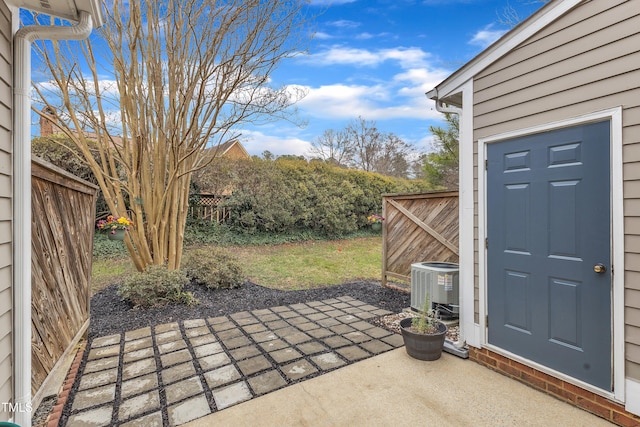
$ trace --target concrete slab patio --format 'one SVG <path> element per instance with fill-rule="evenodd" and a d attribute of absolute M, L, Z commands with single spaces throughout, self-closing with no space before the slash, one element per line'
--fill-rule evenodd
<path fill-rule="evenodd" d="M 347 296 L 339 298 L 237 313 L 226 316 L 178 321 L 93 339 L 87 348 L 84 361 L 66 407 L 67 414 L 59 425 L 76 427 L 95 426 L 136 427 L 236 425 L 243 426 L 382 426 L 408 424 L 435 426 L 606 426 L 608 422 L 468 361 L 446 354 L 436 362 L 421 362 L 407 356 L 400 335 L 374 325 L 366 320 L 391 313 Z"/>
<path fill-rule="evenodd" d="M 485 368 L 473 362 L 444 353 L 439 361 L 425 362 L 412 359 L 400 348 L 356 363 L 327 374 L 288 387 L 185 424 L 184 427 L 235 426 L 392 426 L 405 425 L 455 427 L 475 426 L 542 426 L 595 427 L 613 425 L 607 421 Z"/>

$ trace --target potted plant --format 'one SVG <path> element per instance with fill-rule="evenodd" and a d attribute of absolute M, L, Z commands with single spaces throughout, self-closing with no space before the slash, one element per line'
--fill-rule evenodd
<path fill-rule="evenodd" d="M 429 297 L 427 293 L 425 304 L 423 309 L 417 317 L 403 319 L 400 323 L 401 330 L 407 353 L 416 359 L 430 361 L 439 359 L 441 357 L 447 330 L 447 326 L 436 318 L 436 312 L 430 308 Z"/>
<path fill-rule="evenodd" d="M 380 231 L 382 227 L 382 220 L 383 222 L 385 218 L 380 215 L 376 214 L 371 215 L 367 217 L 368 222 L 371 226 L 372 230 L 376 231 Z"/>
<path fill-rule="evenodd" d="M 125 217 L 121 217 L 117 218 L 112 215 L 109 215 L 106 220 L 99 220 L 97 223 L 97 227 L 101 230 L 108 231 L 108 238 L 111 240 L 123 240 L 126 232 L 131 228 L 133 224 L 131 220 Z"/>

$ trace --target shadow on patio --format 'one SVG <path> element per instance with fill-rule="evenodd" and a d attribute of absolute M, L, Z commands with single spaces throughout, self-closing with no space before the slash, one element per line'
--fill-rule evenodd
<path fill-rule="evenodd" d="M 457 426 L 610 426 L 609 422 L 469 361 L 445 354 L 436 362 L 423 362 L 410 358 L 402 347 L 342 368 L 330 373 L 285 388 L 188 423 L 185 427 L 202 427 L 214 425 L 307 426 L 389 426 L 394 425 Z"/>

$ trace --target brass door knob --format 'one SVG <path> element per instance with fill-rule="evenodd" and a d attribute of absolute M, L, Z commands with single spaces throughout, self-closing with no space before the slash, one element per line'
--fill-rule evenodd
<path fill-rule="evenodd" d="M 594 272 L 601 274 L 606 272 L 606 268 L 603 264 L 599 263 L 594 266 Z"/>

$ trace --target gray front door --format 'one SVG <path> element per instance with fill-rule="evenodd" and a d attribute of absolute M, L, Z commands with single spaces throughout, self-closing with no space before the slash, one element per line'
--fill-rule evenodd
<path fill-rule="evenodd" d="M 556 130 L 489 144 L 487 148 L 487 250 L 488 342 L 493 345 L 603 389 L 612 390 L 611 342 L 610 169 L 610 123 L 606 121 Z"/>

